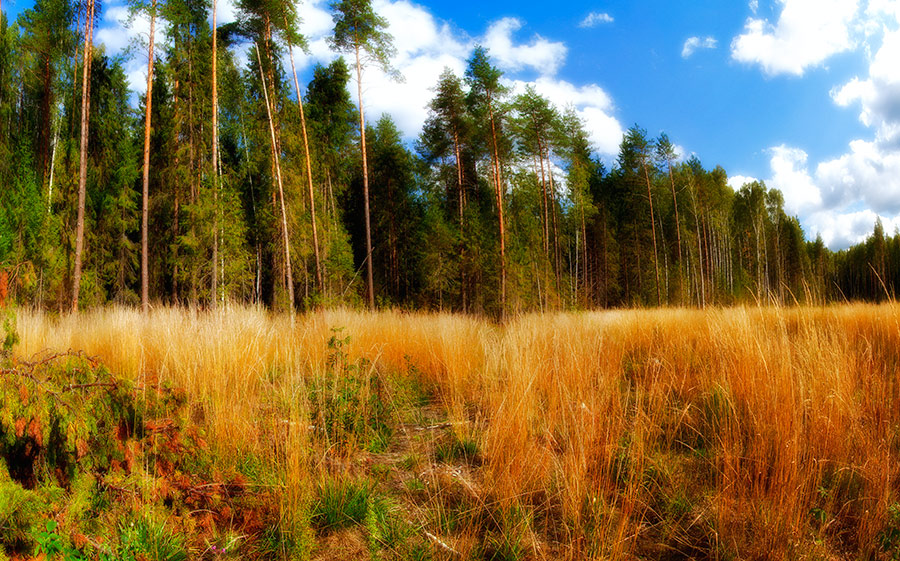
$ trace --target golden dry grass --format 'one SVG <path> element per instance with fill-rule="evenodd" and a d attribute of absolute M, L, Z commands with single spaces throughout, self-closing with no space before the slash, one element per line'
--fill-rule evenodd
<path fill-rule="evenodd" d="M 457 540 L 475 553 L 486 535 L 501 535 L 511 558 L 656 558 L 787 559 L 886 558 L 900 553 L 889 540 L 900 510 L 900 306 L 849 305 L 823 308 L 625 311 L 520 316 L 502 327 L 472 317 L 387 312 L 323 311 L 291 319 L 241 307 L 214 314 L 162 308 L 146 318 L 131 309 L 105 309 L 62 318 L 26 311 L 18 313 L 19 355 L 74 348 L 98 357 L 115 372 L 140 380 L 146 376 L 172 382 L 206 405 L 209 436 L 226 454 L 250 451 L 270 459 L 283 477 L 285 520 L 298 518 L 330 452 L 310 442 L 307 385 L 328 370 L 328 341 L 335 326 L 351 337 L 349 356 L 368 358 L 374 371 L 407 374 L 412 366 L 454 422 L 459 437 L 476 440 L 484 460 L 471 475 L 481 515 L 472 518 Z M 449 492 L 429 500 L 433 508 L 453 509 Z M 425 517 L 424 529 L 439 535 L 443 529 Z"/>

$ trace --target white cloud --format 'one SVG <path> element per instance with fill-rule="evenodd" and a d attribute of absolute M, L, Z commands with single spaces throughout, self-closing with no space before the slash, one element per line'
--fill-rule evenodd
<path fill-rule="evenodd" d="M 541 77 L 531 83 L 519 80 L 512 82 L 513 93 L 518 94 L 524 92 L 526 85 L 532 85 L 539 94 L 543 96 L 560 109 L 570 104 L 574 106 L 579 117 L 583 120 L 592 145 L 600 154 L 613 155 L 617 153 L 624 131 L 620 123 L 612 114 L 614 110 L 612 99 L 602 88 L 596 85 L 577 86 L 569 82 L 549 77 Z"/>
<path fill-rule="evenodd" d="M 614 18 L 607 13 L 591 12 L 579 23 L 579 27 L 584 28 L 592 28 L 602 24 L 614 23 Z"/>
<path fill-rule="evenodd" d="M 715 49 L 717 46 L 717 41 L 715 38 L 711 37 L 700 38 L 695 36 L 687 39 L 684 44 L 681 55 L 684 58 L 688 58 L 698 49 Z"/>
<path fill-rule="evenodd" d="M 821 208 L 822 202 L 821 192 L 808 173 L 807 168 L 808 154 L 803 150 L 782 145 L 771 149 L 772 157 L 770 163 L 773 176 L 767 183 L 769 187 L 773 187 L 781 190 L 784 196 L 785 207 L 790 213 L 804 215 Z"/>
<path fill-rule="evenodd" d="M 758 12 L 758 6 L 759 8 L 758 0 L 750 0 L 749 5 L 749 7 L 752 13 L 755 14 Z"/>
<path fill-rule="evenodd" d="M 832 55 L 852 49 L 855 45 L 852 35 L 854 21 L 858 11 L 858 0 L 777 0 L 783 8 L 775 25 L 764 19 L 748 18 L 742 34 L 734 38 L 731 45 L 732 59 L 746 63 L 759 64 L 766 74 L 772 76 L 780 74 L 802 75 L 807 68 L 820 65 Z"/>
<path fill-rule="evenodd" d="M 897 142 L 900 129 L 900 67 L 897 63 L 900 58 L 900 29 L 884 32 L 881 46 L 870 59 L 867 79 L 854 78 L 839 88 L 832 89 L 832 97 L 836 104 L 846 107 L 859 103 L 860 107 L 859 120 L 868 127 L 875 127 L 878 138 L 884 142 Z"/>
<path fill-rule="evenodd" d="M 483 39 L 483 46 L 489 50 L 491 56 L 504 68 L 511 71 L 518 71 L 530 68 L 542 75 L 554 75 L 565 60 L 568 48 L 561 42 L 552 42 L 536 34 L 530 44 L 515 44 L 511 36 L 523 26 L 521 21 L 515 18 L 504 18 L 490 25 Z"/>
<path fill-rule="evenodd" d="M 782 145 L 772 149 L 771 167 L 772 177 L 766 180 L 768 187 L 780 189 L 784 195 L 786 212 L 799 215 L 811 237 L 820 232 L 825 242 L 833 248 L 843 247 L 861 240 L 871 231 L 876 217 L 880 216 L 886 224 L 900 224 L 900 152 L 881 149 L 877 142 L 856 140 L 851 142 L 847 153 L 837 158 L 820 162 L 812 171 L 809 166 L 807 153 L 800 149 Z"/>
<path fill-rule="evenodd" d="M 746 184 L 749 184 L 758 181 L 758 179 L 754 177 L 741 175 L 734 175 L 728 177 L 727 183 L 733 190 L 737 191 Z"/>
<path fill-rule="evenodd" d="M 832 89 L 831 96 L 838 107 L 859 107 L 859 120 L 873 131 L 870 139 L 858 138 L 849 142 L 843 154 L 812 164 L 804 150 L 783 145 L 771 149 L 771 177 L 766 184 L 784 191 L 786 211 L 799 215 L 811 237 L 820 232 L 824 240 L 831 248 L 842 248 L 862 240 L 871 233 L 876 218 L 881 217 L 887 232 L 900 225 L 900 69 L 896 63 L 900 58 L 900 1 L 870 0 L 865 11 L 865 20 L 856 23 L 866 31 L 862 45 L 868 58 L 868 76 L 857 76 Z"/>
<path fill-rule="evenodd" d="M 418 135 L 427 116 L 427 107 L 434 95 L 433 89 L 446 66 L 462 77 L 467 61 L 477 43 L 487 48 L 494 64 L 507 73 L 508 81 L 524 89 L 524 83 L 515 79 L 520 72 L 533 72 L 538 75 L 532 82 L 539 92 L 561 108 L 572 103 L 586 124 L 595 148 L 602 154 L 616 154 L 622 135 L 622 127 L 614 115 L 614 105 L 609 95 L 597 84 L 576 85 L 554 77 L 566 60 L 567 48 L 563 42 L 549 40 L 537 35 L 523 43 L 514 37 L 524 24 L 516 18 L 504 18 L 489 25 L 482 36 L 471 36 L 434 17 L 429 10 L 408 0 L 374 0 L 374 9 L 387 20 L 397 53 L 391 62 L 404 78 L 403 82 L 394 81 L 374 65 L 366 67 L 363 77 L 363 94 L 368 120 L 372 123 L 384 113 L 390 114 L 408 141 Z M 328 41 L 334 26 L 328 0 L 308 0 L 297 7 L 301 18 L 300 31 L 308 40 L 308 53 L 295 46 L 294 56 L 303 89 L 312 66 L 318 63 L 328 64 L 340 55 L 329 49 Z M 124 24 L 128 9 L 111 3 L 106 9 L 104 25 L 97 33 L 98 39 L 104 41 L 111 55 L 122 52 L 134 38 L 148 35 L 149 21 L 138 17 L 128 28 Z M 146 88 L 146 56 L 139 50 L 125 65 L 131 89 L 142 94 Z M 236 0 L 218 0 L 217 18 L 220 24 L 236 20 Z M 353 100 L 357 97 L 355 72 L 351 72 L 354 79 L 348 86 Z M 238 50 L 252 57 L 252 50 L 239 46 Z M 162 29 L 158 27 L 158 44 L 162 44 Z M 290 64 L 285 56 L 284 66 L 289 72 Z"/>
<path fill-rule="evenodd" d="M 467 60 L 476 44 L 485 45 L 495 65 L 507 73 L 508 83 L 518 91 L 524 91 L 524 84 L 529 83 L 559 107 L 572 104 L 587 125 L 591 140 L 600 154 L 617 153 L 623 130 L 615 116 L 612 98 L 596 84 L 578 85 L 557 78 L 555 74 L 565 61 L 567 49 L 564 43 L 551 41 L 536 35 L 526 43 L 516 42 L 514 35 L 524 24 L 515 18 L 502 19 L 489 25 L 483 36 L 472 37 L 437 19 L 425 8 L 406 0 L 376 0 L 374 8 L 389 21 L 389 31 L 393 36 L 397 54 L 392 63 L 405 79 L 401 84 L 392 80 L 374 65 L 367 68 L 364 75 L 364 103 L 371 122 L 384 113 L 390 114 L 408 140 L 418 135 L 427 116 L 427 106 L 435 94 L 433 90 L 441 73 L 446 66 L 462 77 Z M 328 63 L 338 55 L 329 50 L 327 40 L 333 25 L 326 0 L 315 0 L 303 5 L 301 30 L 308 39 L 311 48 L 308 55 L 294 50 L 299 70 L 307 69 L 315 63 Z M 516 74 L 523 71 L 537 72 L 538 77 L 530 82 L 515 79 Z M 349 86 L 354 101 L 357 96 L 354 82 Z"/>
<path fill-rule="evenodd" d="M 900 223 L 900 217 L 880 215 L 868 209 L 857 211 L 841 211 L 830 210 L 822 211 L 812 214 L 805 220 L 808 239 L 814 239 L 817 235 L 821 235 L 824 243 L 833 250 L 844 249 L 854 244 L 864 241 L 872 232 L 877 219 L 881 219 L 887 233 L 891 233 Z"/>
<path fill-rule="evenodd" d="M 129 9 L 126 5 L 111 4 L 105 7 L 102 22 L 96 32 L 95 45 L 104 47 L 108 55 L 118 55 L 130 48 L 134 49 L 134 55 L 125 62 L 124 66 L 130 89 L 139 94 L 145 93 L 147 77 L 147 46 L 150 33 L 150 18 L 144 13 L 136 14 L 134 18 L 129 17 Z M 155 39 L 155 58 L 160 57 L 165 47 L 166 22 L 157 18 L 154 35 Z"/>

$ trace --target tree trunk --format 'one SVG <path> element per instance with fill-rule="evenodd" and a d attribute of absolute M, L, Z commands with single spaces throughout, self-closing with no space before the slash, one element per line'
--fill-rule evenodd
<path fill-rule="evenodd" d="M 552 222 L 554 242 L 554 257 L 555 263 L 554 267 L 557 292 L 560 290 L 561 282 L 561 274 L 559 238 L 558 217 L 558 206 L 556 203 L 556 195 L 553 182 L 553 178 L 549 148 L 547 150 L 547 167 L 549 204 L 552 204 Z"/>
<path fill-rule="evenodd" d="M 142 194 L 141 267 L 141 307 L 144 314 L 149 313 L 149 279 L 148 256 L 148 219 L 149 197 L 150 147 L 152 96 L 154 61 L 154 41 L 157 1 L 152 0 L 148 56 L 148 66 L 144 139 Z"/>
<path fill-rule="evenodd" d="M 212 263 L 210 305 L 213 310 L 217 308 L 218 292 L 218 180 L 219 176 L 218 155 L 218 137 L 217 133 L 218 123 L 217 71 L 217 0 L 212 0 L 212 42 L 211 65 L 212 87 L 212 172 L 214 203 Z"/>
<path fill-rule="evenodd" d="M 648 169 L 646 164 L 643 165 L 648 192 L 648 196 L 650 207 L 651 228 L 653 237 L 654 261 L 657 299 L 657 306 L 661 306 L 660 279 L 658 261 L 658 257 L 655 222 L 652 195 Z"/>
<path fill-rule="evenodd" d="M 679 293 L 679 304 L 681 304 L 681 300 L 683 297 L 683 267 L 682 244 L 680 234 L 680 221 L 673 173 L 671 167 L 671 162 L 668 163 L 668 168 L 673 199 L 673 203 L 675 215 L 676 227 L 676 234 L 678 254 Z"/>
<path fill-rule="evenodd" d="M 295 86 L 298 106 L 300 112 L 302 133 L 304 145 L 306 167 L 308 182 L 308 190 L 311 219 L 313 241 L 317 283 L 320 294 L 324 297 L 324 285 L 320 255 L 316 216 L 316 212 L 313 181 L 311 167 L 311 160 L 304 108 L 300 92 L 291 43 L 288 40 L 288 47 Z M 285 24 L 287 25 L 286 15 L 285 17 Z"/>
<path fill-rule="evenodd" d="M 362 159 L 363 171 L 364 205 L 366 240 L 367 295 L 369 309 L 374 311 L 375 307 L 371 236 L 371 230 L 368 175 L 366 145 L 366 140 L 364 110 L 362 95 L 361 76 L 360 46 L 356 44 L 355 49 L 358 92 Z"/>
<path fill-rule="evenodd" d="M 538 158 L 540 162 L 541 186 L 542 190 L 542 228 L 544 251 L 547 258 L 549 261 L 549 242 L 548 209 L 547 190 L 544 166 L 543 157 L 543 149 L 540 141 L 540 137 L 537 138 Z"/>
<path fill-rule="evenodd" d="M 496 190 L 500 239 L 501 291 L 500 316 L 501 320 L 505 320 L 506 306 L 506 266 L 505 243 L 505 230 L 503 208 L 502 183 L 500 172 L 499 152 L 497 142 L 496 128 L 491 100 L 489 96 L 488 100 L 489 116 L 491 128 L 493 155 L 493 167 Z"/>
<path fill-rule="evenodd" d="M 87 167 L 88 130 L 89 124 L 89 98 L 90 94 L 89 83 L 91 60 L 94 11 L 94 0 L 89 0 L 86 9 L 84 59 L 82 86 L 80 154 L 79 185 L 76 231 L 76 243 L 74 263 L 72 303 L 72 312 L 77 313 L 78 309 L 84 242 L 84 231 Z"/>
<path fill-rule="evenodd" d="M 467 297 L 465 267 L 464 219 L 465 200 L 464 196 L 463 173 L 460 147 L 458 131 L 454 127 L 454 141 L 455 161 L 457 170 L 458 190 L 458 197 L 460 232 L 460 286 L 462 309 L 464 313 L 467 311 Z"/>
<path fill-rule="evenodd" d="M 294 290 L 290 252 L 290 248 L 285 205 L 283 184 L 279 157 L 271 106 L 269 101 L 268 90 L 265 78 L 263 75 L 261 59 L 257 45 L 257 56 L 260 69 L 260 74 L 263 86 L 271 138 L 273 155 L 276 171 L 281 212 L 285 264 L 287 279 L 290 313 L 293 318 L 295 306 Z"/>

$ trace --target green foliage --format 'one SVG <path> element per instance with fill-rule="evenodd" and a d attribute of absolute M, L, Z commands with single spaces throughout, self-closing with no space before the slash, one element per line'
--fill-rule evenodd
<path fill-rule="evenodd" d="M 9 479 L 5 466 L 0 463 L 0 551 L 15 552 L 29 551 L 33 544 L 46 506 L 41 496 L 35 491 L 23 489 L 18 483 Z"/>
<path fill-rule="evenodd" d="M 341 337 L 341 329 L 333 329 L 333 334 L 328 343 L 330 354 L 327 362 L 328 370 L 310 382 L 310 419 L 316 428 L 316 433 L 335 445 L 348 449 L 358 446 L 376 452 L 385 449 L 392 434 L 390 423 L 392 412 L 388 390 L 374 366 L 365 360 L 350 361 L 346 348 L 350 341 L 350 337 Z"/>
<path fill-rule="evenodd" d="M 896 560 L 900 559 L 900 503 L 892 503 L 887 510 L 888 519 L 884 527 L 879 533 L 876 540 L 882 551 L 891 556 L 891 559 Z"/>
<path fill-rule="evenodd" d="M 374 485 L 370 481 L 363 479 L 350 479 L 328 478 L 318 484 L 316 499 L 311 510 L 311 523 L 322 532 L 330 532 L 353 525 L 359 525 L 365 522 L 369 511 L 374 492 Z"/>
<path fill-rule="evenodd" d="M 57 527 L 57 522 L 50 520 L 45 523 L 45 530 L 37 533 L 36 540 L 39 552 L 44 554 L 50 559 L 62 559 L 62 561 L 84 561 L 84 558 L 78 550 L 66 544 L 62 537 L 56 533 Z"/>
<path fill-rule="evenodd" d="M 142 559 L 151 559 L 161 561 L 184 561 L 189 557 L 183 543 L 182 537 L 170 531 L 164 522 L 157 521 L 148 515 L 139 517 L 120 527 L 120 545 L 117 551 L 118 558 L 124 561 L 138 561 Z"/>
<path fill-rule="evenodd" d="M 3 323 L 2 327 L 4 334 L 2 345 L 2 350 L 8 353 L 12 351 L 15 346 L 19 343 L 19 336 L 16 327 L 16 315 L 14 309 L 8 309 L 4 312 Z"/>
<path fill-rule="evenodd" d="M 459 437 L 456 433 L 451 432 L 446 439 L 435 448 L 435 457 L 437 461 L 449 463 L 463 462 L 468 464 L 479 465 L 482 460 L 477 441 L 470 436 Z"/>
<path fill-rule="evenodd" d="M 354 52 L 363 51 L 386 72 L 397 75 L 396 71 L 391 69 L 390 62 L 396 51 L 392 44 L 392 36 L 385 31 L 388 25 L 387 20 L 375 12 L 372 6 L 371 0 L 339 0 L 331 4 L 334 23 L 334 30 L 330 43 L 333 49 L 340 52 Z"/>

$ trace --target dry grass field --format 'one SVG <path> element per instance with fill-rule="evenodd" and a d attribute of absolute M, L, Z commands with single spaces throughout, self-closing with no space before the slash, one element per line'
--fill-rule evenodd
<path fill-rule="evenodd" d="M 73 349 L 97 358 L 113 374 L 133 381 L 139 404 L 155 402 L 153 429 L 172 416 L 199 429 L 209 450 L 202 467 L 222 489 L 241 488 L 242 503 L 225 491 L 200 509 L 188 501 L 200 484 L 172 492 L 179 470 L 159 468 L 161 454 L 149 455 L 112 484 L 113 469 L 91 477 L 108 510 L 125 500 L 161 534 L 181 537 L 177 548 L 189 558 L 584 559 L 900 559 L 900 306 L 847 305 L 821 308 L 624 311 L 523 316 L 502 326 L 468 316 L 324 311 L 291 319 L 251 309 L 231 309 L 215 314 L 161 308 L 147 318 L 131 309 L 104 309 L 61 318 L 24 310 L 17 314 L 18 360 Z M 62 499 L 49 514 L 59 521 L 59 535 L 84 537 L 81 551 L 109 551 L 84 523 Z M 153 401 L 151 388 L 180 388 L 188 407 Z"/>

